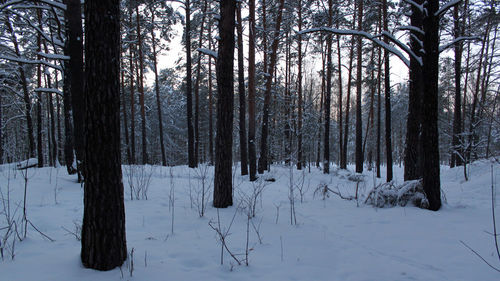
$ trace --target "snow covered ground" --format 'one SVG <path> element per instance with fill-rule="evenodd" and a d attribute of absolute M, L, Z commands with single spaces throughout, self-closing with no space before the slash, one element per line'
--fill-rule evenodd
<path fill-rule="evenodd" d="M 439 212 L 426 211 L 412 206 L 377 209 L 360 202 L 343 200 L 332 194 L 327 198 L 313 191 L 321 184 L 327 184 L 329 188 L 340 190 L 346 196 L 354 194 L 356 183 L 347 179 L 345 170 L 326 175 L 314 167 L 304 173 L 294 170 L 290 181 L 290 169 L 284 166 L 273 166 L 272 171 L 261 178 L 275 178 L 275 182 L 258 182 L 254 185 L 248 182 L 248 178 L 239 176 L 239 167 L 235 173 L 235 206 L 219 210 L 220 224 L 223 231 L 230 226 L 231 218 L 235 217 L 226 239 L 228 247 L 242 261 L 244 257 L 247 231 L 247 204 L 243 203 L 252 193 L 254 188 L 264 187 L 257 201 L 256 214 L 249 225 L 249 266 L 239 265 L 224 251 L 224 265 L 220 264 L 221 245 L 214 230 L 209 225 L 210 220 L 217 225 L 217 211 L 209 203 L 204 217 L 200 217 L 197 206 L 201 199 L 201 169 L 193 170 L 186 167 L 148 167 L 136 169 L 134 175 L 144 170 L 146 176 L 151 170 L 152 176 L 146 200 L 131 200 L 127 174 L 131 171 L 124 165 L 127 241 L 129 253 L 133 248 L 133 269 L 131 277 L 129 264 L 105 273 L 83 268 L 79 260 L 80 242 L 71 234 L 81 222 L 83 210 L 83 191 L 74 176 L 68 176 L 64 168 L 28 169 L 27 218 L 42 232 L 56 241 L 50 242 L 29 226 L 26 240 L 15 244 L 15 257 L 12 261 L 8 249 L 4 249 L 4 261 L 0 260 L 0 280 L 288 280 L 499 280 L 499 275 L 459 242 L 466 243 L 493 264 L 499 266 L 492 237 L 488 232 L 492 232 L 491 203 L 491 164 L 494 169 L 495 182 L 499 180 L 500 166 L 489 161 L 480 161 L 473 164 L 469 182 L 463 181 L 463 169 L 442 168 L 442 187 L 448 201 Z M 24 181 L 21 172 L 5 165 L 0 167 L 0 187 L 5 198 L 10 188 L 10 207 L 20 222 L 22 211 Z M 290 182 L 303 187 L 303 203 L 298 188 L 294 190 L 297 225 L 291 225 L 289 191 Z M 361 197 L 373 187 L 374 174 L 365 172 L 365 181 L 359 185 Z M 0 229 L 5 226 L 4 201 L 0 206 Z M 211 188 L 213 168 L 207 170 L 206 187 Z M 402 183 L 402 169 L 395 166 L 396 181 Z M 261 243 L 252 223 L 259 232 Z M 1 239 L 5 230 L 0 230 Z"/>

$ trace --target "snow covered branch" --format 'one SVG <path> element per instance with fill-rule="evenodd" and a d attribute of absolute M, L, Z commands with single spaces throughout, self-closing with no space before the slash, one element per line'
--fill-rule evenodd
<path fill-rule="evenodd" d="M 379 35 L 375 36 L 363 31 L 343 29 L 338 29 L 326 27 L 318 27 L 314 28 L 308 29 L 298 32 L 298 34 L 305 34 L 315 32 L 330 32 L 339 35 L 346 35 L 361 36 L 371 41 L 393 54 L 397 56 L 405 65 L 409 67 L 411 62 L 407 59 L 402 52 L 392 46 L 377 38 L 381 36 L 386 36 L 392 41 L 406 53 L 411 56 L 415 58 L 421 65 L 422 61 L 421 58 L 415 55 L 408 47 L 388 33 L 387 34 L 383 33 Z"/>
<path fill-rule="evenodd" d="M 62 10 L 66 10 L 66 5 L 60 2 L 55 1 L 51 0 L 38 0 L 39 4 L 40 3 L 46 4 L 52 7 L 57 8 Z M 28 1 L 24 0 L 10 0 L 12 1 L 8 1 L 0 6 L 0 12 L 4 9 L 10 6 L 18 4 L 21 4 Z M 40 8 L 40 6 L 34 5 L 31 7 L 36 8 Z M 29 1 L 27 2 L 31 2 L 33 1 Z"/>
<path fill-rule="evenodd" d="M 462 36 L 457 38 L 456 38 L 450 42 L 444 45 L 439 47 L 439 51 L 440 53 L 444 51 L 455 44 L 462 41 L 473 40 L 471 41 L 481 40 L 481 38 L 477 36 Z"/>
<path fill-rule="evenodd" d="M 10 61 L 27 64 L 42 64 L 49 67 L 53 68 L 62 72 L 62 67 L 50 63 L 42 60 L 32 60 L 20 58 L 7 55 L 0 55 L 0 59 L 4 59 Z"/>
<path fill-rule="evenodd" d="M 218 55 L 216 51 L 204 48 L 197 48 L 197 51 L 203 54 L 208 55 L 214 58 L 215 59 L 217 59 Z"/>
<path fill-rule="evenodd" d="M 450 0 L 439 9 L 434 15 L 438 17 L 439 17 L 443 14 L 449 9 L 453 7 L 461 2 L 461 0 Z"/>
<path fill-rule="evenodd" d="M 424 13 L 424 9 L 423 4 L 418 4 L 412 0 L 402 0 L 405 2 L 409 4 L 413 7 L 419 10 L 422 14 Z"/>
<path fill-rule="evenodd" d="M 34 90 L 35 92 L 48 93 L 54 93 L 62 97 L 63 97 L 63 93 L 59 89 L 51 88 L 35 88 Z"/>

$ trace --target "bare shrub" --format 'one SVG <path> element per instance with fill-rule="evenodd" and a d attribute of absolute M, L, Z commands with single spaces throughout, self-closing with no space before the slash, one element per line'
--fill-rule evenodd
<path fill-rule="evenodd" d="M 126 176 L 130 190 L 130 199 L 132 200 L 136 199 L 137 200 L 145 199 L 146 201 L 148 198 L 148 191 L 150 184 L 152 175 L 154 171 L 154 167 L 149 165 L 129 165 L 125 166 Z"/>

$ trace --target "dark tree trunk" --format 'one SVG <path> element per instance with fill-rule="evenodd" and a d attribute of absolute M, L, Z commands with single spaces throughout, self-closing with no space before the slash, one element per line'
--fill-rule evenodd
<path fill-rule="evenodd" d="M 439 49 L 439 17 L 435 15 L 439 8 L 439 0 L 428 0 L 424 6 L 427 10 L 427 16 L 425 16 L 423 21 L 424 33 L 424 44 L 423 69 L 423 78 L 424 83 L 422 110 L 426 114 L 422 114 L 422 120 L 423 160 L 422 164 L 425 169 L 423 169 L 423 187 L 429 202 L 429 210 L 438 210 L 441 206 L 440 183 L 439 148 L 438 127 L 438 83 Z"/>
<path fill-rule="evenodd" d="M 84 144 L 85 158 L 84 213 L 81 240 L 81 260 L 85 267 L 101 270 L 109 270 L 122 265 L 127 257 L 127 253 L 125 229 L 125 215 L 120 153 L 120 88 L 119 84 L 120 38 L 120 12 L 118 0 L 107 1 L 87 0 L 85 4 L 85 51 L 86 55 L 85 68 L 85 83 L 84 98 L 86 106 Z"/>
<path fill-rule="evenodd" d="M 344 147 L 342 151 L 343 154 L 341 160 L 341 168 L 346 170 L 347 166 L 347 151 L 349 136 L 349 116 L 351 101 L 350 101 L 352 85 L 352 66 L 354 58 L 354 44 L 355 40 L 354 35 L 351 39 L 349 59 L 348 75 L 347 90 L 346 104 L 345 115 L 344 138 L 343 143 Z M 355 13 L 353 18 L 352 27 L 354 29 L 356 21 L 357 14 Z M 355 1 L 355 5 L 354 10 L 356 11 L 358 1 Z"/>
<path fill-rule="evenodd" d="M 239 130 L 240 146 L 241 168 L 241 175 L 247 175 L 248 173 L 247 146 L 246 127 L 246 120 L 245 116 L 246 110 L 245 86 L 244 71 L 244 61 L 243 38 L 243 33 L 241 11 L 241 2 L 237 9 L 237 31 L 238 37 L 237 41 L 238 47 L 238 81 L 239 103 Z"/>
<path fill-rule="evenodd" d="M 341 169 L 346 169 L 346 166 L 343 160 L 342 162 L 343 152 L 343 100 L 342 102 L 343 96 L 342 75 L 341 52 L 340 39 L 340 35 L 337 35 L 337 44 L 338 66 L 338 79 L 339 95 L 338 100 L 339 112 L 338 117 L 339 139 L 339 164 Z M 337 20 L 337 30 L 339 27 L 339 20 Z"/>
<path fill-rule="evenodd" d="M 422 67 L 418 61 L 414 58 L 410 57 L 409 80 L 409 99 L 407 123 L 406 140 L 404 162 L 404 180 L 413 180 L 422 178 L 422 155 L 421 124 L 423 116 L 421 116 L 424 81 L 423 78 Z M 421 42 L 423 42 L 423 35 L 418 32 L 411 31 L 410 46 L 413 52 L 418 56 L 422 56 L 421 47 Z M 412 7 L 412 14 L 410 18 L 412 27 L 423 29 L 423 16 L 418 8 Z M 417 0 L 416 3 L 421 4 L 424 0 Z"/>
<path fill-rule="evenodd" d="M 37 151 L 38 167 L 44 167 L 43 149 L 42 116 L 42 96 L 40 91 L 38 91 L 37 94 L 36 106 L 37 124 Z M 41 88 L 42 84 L 42 75 L 41 66 L 39 63 L 37 66 L 37 88 Z M 42 41 L 41 36 L 39 33 L 37 36 L 37 52 L 41 54 L 41 47 Z M 42 27 L 42 15 L 40 10 L 37 10 L 38 23 L 38 27 L 41 31 Z M 41 57 L 38 53 L 37 58 L 39 60 L 41 60 Z"/>
<path fill-rule="evenodd" d="M 329 141 L 330 137 L 329 130 L 330 132 L 330 121 L 331 99 L 331 83 L 333 63 L 332 62 L 332 36 L 330 32 L 327 36 L 327 56 L 326 83 L 326 90 L 324 108 L 324 146 L 323 173 L 328 174 L 330 165 L 330 145 Z M 328 7 L 329 5 L 328 14 L 328 26 L 331 27 L 332 25 L 333 11 L 333 0 L 328 0 Z"/>
<path fill-rule="evenodd" d="M 139 67 L 138 72 L 140 75 L 138 82 L 139 99 L 140 103 L 142 132 L 141 131 L 142 143 L 142 164 L 146 164 L 149 162 L 147 150 L 147 140 L 146 121 L 145 108 L 144 77 L 144 61 L 142 41 L 141 27 L 139 10 L 137 4 L 136 9 L 137 31 L 138 45 Z"/>
<path fill-rule="evenodd" d="M 127 110 L 126 106 L 125 89 L 125 84 L 124 86 L 125 81 L 124 72 L 126 72 L 122 70 L 121 74 L 122 82 L 122 94 L 121 92 L 122 100 L 122 104 L 123 122 L 125 142 L 126 148 L 128 165 L 129 164 L 131 163 L 131 154 L 129 137 L 128 132 L 128 125 Z"/>
<path fill-rule="evenodd" d="M 355 142 L 356 150 L 355 148 L 356 162 L 356 172 L 360 174 L 363 170 L 363 160 L 364 160 L 362 148 L 362 88 L 362 41 L 361 36 L 358 36 L 357 41 L 357 66 L 356 101 L 356 137 Z M 363 27 L 362 28 L 363 19 L 362 21 L 363 11 L 363 1 L 359 1 L 358 8 L 358 30 L 361 31 Z"/>
<path fill-rule="evenodd" d="M 297 169 L 301 170 L 303 165 L 302 132 L 302 126 L 303 120 L 302 112 L 303 104 L 302 81 L 302 36 L 300 33 L 297 35 L 298 45 L 298 75 L 297 79 L 298 81 L 297 89 L 298 101 L 298 114 L 297 119 L 298 117 L 297 136 L 298 140 L 297 141 Z M 298 4 L 298 28 L 299 32 L 301 31 L 302 29 L 302 2 L 303 1 L 299 0 L 297 6 Z"/>
<path fill-rule="evenodd" d="M 186 107 L 187 113 L 187 120 L 188 142 L 188 165 L 190 168 L 194 168 L 197 166 L 195 157 L 194 148 L 194 134 L 193 123 L 192 100 L 192 73 L 191 42 L 191 38 L 190 34 L 191 30 L 190 9 L 190 0 L 185 0 L 185 10 L 186 16 L 185 31 L 186 57 L 186 99 L 187 103 Z"/>
<path fill-rule="evenodd" d="M 280 0 L 276 24 L 272 46 L 272 50 L 270 62 L 268 69 L 265 94 L 264 99 L 263 115 L 261 139 L 260 146 L 260 156 L 258 166 L 258 171 L 261 175 L 267 167 L 268 163 L 268 152 L 267 141 L 269 130 L 269 115 L 271 96 L 271 89 L 273 76 L 277 59 L 277 52 L 279 40 L 279 34 L 282 17 L 282 13 L 284 5 L 284 0 Z"/>
<path fill-rule="evenodd" d="M 387 49 L 384 49 L 384 80 L 385 102 L 385 130 L 386 152 L 386 162 L 387 174 L 386 181 L 388 182 L 392 180 L 393 176 L 393 167 L 392 150 L 391 127 L 391 108 L 390 95 L 391 91 L 390 86 L 390 74 L 389 53 Z M 389 20 L 387 14 L 387 0 L 383 0 L 383 19 L 384 30 L 388 32 L 388 22 Z M 384 36 L 384 42 L 388 45 L 388 38 Z"/>
<path fill-rule="evenodd" d="M 130 113 L 131 123 L 131 134 L 130 141 L 131 157 L 129 160 L 129 164 L 136 164 L 136 160 L 135 137 L 135 99 L 134 76 L 134 49 L 132 43 L 129 48 L 130 54 L 129 62 L 130 64 L 130 107 L 131 115 Z M 129 17 L 130 29 L 132 29 L 133 22 L 132 19 L 133 12 L 132 1 L 130 1 L 129 12 Z M 132 42 L 133 38 L 132 32 L 131 31 L 129 40 Z"/>
<path fill-rule="evenodd" d="M 198 56 L 196 70 L 196 79 L 194 91 L 195 101 L 194 124 L 194 134 L 195 138 L 194 143 L 194 156 L 196 165 L 200 162 L 199 149 L 200 142 L 199 137 L 200 136 L 199 129 L 199 92 L 201 76 L 201 52 Z M 205 0 L 204 5 L 202 12 L 202 17 L 200 27 L 199 39 L 198 48 L 202 48 L 203 44 L 204 23 L 205 23 L 206 12 L 208 5 L 207 0 Z"/>
<path fill-rule="evenodd" d="M 214 149 L 213 138 L 214 140 L 213 131 L 213 100 L 212 73 L 212 58 L 213 57 L 209 56 L 208 69 L 208 81 L 209 111 L 209 150 L 210 164 L 213 165 L 215 161 L 214 158 Z M 209 48 L 212 49 L 211 24 L 208 25 L 209 41 Z"/>
<path fill-rule="evenodd" d="M 67 0 L 66 21 L 68 32 L 67 38 L 68 54 L 71 57 L 68 64 L 69 68 L 69 93 L 67 99 L 70 104 L 64 104 L 66 110 L 72 111 L 72 117 L 66 117 L 72 121 L 72 138 L 73 145 L 67 144 L 68 147 L 65 148 L 65 153 L 70 153 L 70 149 L 74 149 L 78 166 L 72 167 L 81 170 L 78 163 L 84 161 L 83 142 L 83 134 L 85 107 L 83 93 L 84 84 L 83 81 L 83 37 L 81 13 L 81 2 L 78 0 Z M 73 155 L 70 156 L 66 155 L 66 160 L 73 159 Z M 67 135 L 66 142 L 70 141 Z M 70 164 L 72 165 L 73 160 Z M 67 131 L 66 133 L 71 133 Z"/>
<path fill-rule="evenodd" d="M 376 144 L 376 177 L 381 179 L 381 174 L 380 170 L 381 164 L 381 81 L 382 65 L 382 61 L 381 48 L 378 48 L 378 61 L 377 65 L 378 70 L 377 75 L 377 126 L 376 131 L 377 129 Z M 381 25 L 382 18 L 380 14 L 380 23 Z"/>
<path fill-rule="evenodd" d="M 256 155 L 255 132 L 255 122 L 256 124 L 255 115 L 255 57 L 255 0 L 249 0 L 249 40 L 248 47 L 249 45 L 248 57 L 248 113 L 249 117 L 248 126 L 248 143 L 249 177 L 250 181 L 256 180 Z"/>
<path fill-rule="evenodd" d="M 455 76 L 455 90 L 454 113 L 453 125 L 452 148 L 450 167 L 461 166 L 462 162 L 463 152 L 461 148 L 461 135 L 462 131 L 461 108 L 461 77 L 462 73 L 461 67 L 463 48 L 463 42 L 455 43 L 454 49 L 455 61 L 454 60 Z M 454 37 L 458 38 L 462 35 L 461 25 L 461 21 L 459 17 L 459 5 L 455 5 L 453 14 L 454 24 Z M 466 10 L 467 8 L 468 0 L 466 0 L 464 6 Z"/>
<path fill-rule="evenodd" d="M 158 76 L 157 61 L 156 42 L 154 28 L 154 11 L 153 6 L 150 7 L 151 15 L 151 20 L 152 24 L 151 33 L 153 53 L 152 52 L 153 58 L 153 68 L 155 76 L 155 89 L 157 108 L 159 128 L 159 133 L 162 162 L 162 166 L 167 166 L 166 155 L 164 143 L 163 129 L 162 114 L 160 94 L 159 87 L 159 81 Z"/>
<path fill-rule="evenodd" d="M 234 106 L 233 85 L 233 71 L 234 49 L 235 46 L 234 37 L 236 0 L 222 0 L 220 3 L 219 42 L 216 72 L 217 76 L 217 91 L 218 95 L 217 104 L 217 118 L 216 125 L 217 129 L 216 140 L 216 154 L 214 184 L 214 198 L 213 205 L 217 208 L 225 208 L 233 205 L 232 190 L 232 147 L 233 139 L 232 135 L 233 125 L 233 110 Z"/>

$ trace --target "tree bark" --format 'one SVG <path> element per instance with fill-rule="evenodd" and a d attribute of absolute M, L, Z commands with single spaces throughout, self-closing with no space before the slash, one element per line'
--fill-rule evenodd
<path fill-rule="evenodd" d="M 389 53 L 387 49 L 384 49 L 384 80 L 385 102 L 385 129 L 386 151 L 386 181 L 388 182 L 392 181 L 393 177 L 393 165 L 392 150 L 391 127 L 391 106 L 390 97 L 391 93 L 390 84 L 390 72 Z M 387 0 L 383 0 L 383 19 L 384 30 L 388 33 L 388 25 L 387 4 Z M 388 38 L 384 36 L 384 41 L 387 45 L 389 43 Z"/>
<path fill-rule="evenodd" d="M 422 178 L 422 157 L 423 151 L 421 135 L 422 129 L 422 103 L 424 84 L 422 67 L 418 61 L 414 58 L 410 56 L 409 81 L 409 97 L 408 112 L 406 134 L 406 140 L 404 162 L 404 180 L 414 180 Z M 423 34 L 411 30 L 410 43 L 411 50 L 418 56 L 422 57 L 422 50 Z M 423 15 L 418 8 L 412 6 L 412 14 L 410 18 L 411 25 L 416 28 L 423 29 Z M 417 4 L 422 4 L 424 0 L 417 0 Z"/>
<path fill-rule="evenodd" d="M 146 119 L 144 98 L 145 100 L 144 87 L 144 79 L 143 75 L 144 69 L 144 58 L 142 48 L 142 39 L 140 19 L 140 15 L 138 7 L 140 5 L 137 5 L 136 8 L 137 32 L 138 43 L 139 69 L 140 76 L 138 82 L 139 99 L 140 105 L 142 130 L 141 134 L 142 140 L 142 164 L 146 164 L 149 162 L 147 150 Z"/>
<path fill-rule="evenodd" d="M 258 171 L 261 175 L 267 167 L 268 163 L 267 154 L 268 152 L 267 141 L 269 129 L 269 110 L 271 98 L 271 89 L 273 76 L 277 59 L 277 52 L 279 40 L 279 36 L 280 28 L 282 17 L 282 13 L 284 5 L 284 0 L 280 0 L 273 41 L 272 46 L 272 50 L 270 62 L 268 69 L 267 77 L 265 94 L 264 99 L 263 116 L 263 120 L 261 138 L 260 156 L 258 166 Z"/>
<path fill-rule="evenodd" d="M 243 32 L 241 12 L 241 3 L 239 3 L 237 10 L 237 31 L 238 37 L 237 41 L 238 47 L 238 81 L 239 103 L 239 129 L 240 147 L 241 169 L 241 175 L 247 175 L 248 173 L 247 147 L 246 126 L 246 117 L 245 119 L 246 109 L 245 86 L 244 71 Z"/>
<path fill-rule="evenodd" d="M 249 6 L 249 26 L 248 61 L 248 113 L 249 117 L 248 126 L 248 144 L 249 176 L 250 181 L 256 181 L 256 156 L 255 133 L 255 94 L 256 90 L 255 85 L 255 0 L 249 0 L 248 4 Z"/>
<path fill-rule="evenodd" d="M 151 32 L 152 43 L 153 67 L 155 78 L 155 89 L 157 108 L 159 128 L 159 133 L 162 163 L 163 166 L 167 166 L 166 154 L 165 149 L 164 143 L 162 115 L 161 103 L 159 87 L 159 82 L 157 64 L 157 59 L 156 42 L 154 30 L 154 23 L 155 25 L 154 18 L 154 14 L 155 12 L 153 6 L 150 6 L 151 17 L 151 21 L 152 25 Z"/>
<path fill-rule="evenodd" d="M 357 36 L 357 77 L 356 90 L 357 94 L 356 99 L 356 138 L 355 142 L 356 148 L 355 152 L 356 158 L 356 172 L 360 174 L 363 170 L 363 162 L 364 158 L 362 148 L 362 92 L 361 88 L 362 84 L 362 40 L 361 36 Z M 359 1 L 358 8 L 358 30 L 361 32 L 362 28 L 363 18 L 362 20 L 363 12 L 363 1 Z"/>
<path fill-rule="evenodd" d="M 129 160 L 129 164 L 136 164 L 136 160 L 135 137 L 135 99 L 134 76 L 134 52 L 133 43 L 129 45 L 130 56 L 129 60 L 130 66 L 130 108 L 131 114 L 130 112 L 131 124 L 131 132 L 130 141 L 131 157 Z M 132 18 L 133 12 L 132 1 L 130 1 L 129 12 L 129 17 L 130 29 L 132 29 L 133 22 Z M 130 37 L 129 39 L 131 43 L 133 38 L 132 32 L 130 32 Z"/>
<path fill-rule="evenodd" d="M 329 174 L 330 156 L 330 141 L 329 143 L 330 135 L 330 122 L 331 100 L 331 83 L 333 63 L 332 62 L 332 36 L 330 32 L 327 36 L 327 63 L 326 76 L 326 87 L 324 115 L 324 146 L 323 173 Z M 333 18 L 333 0 L 328 0 L 328 26 L 331 27 Z"/>
<path fill-rule="evenodd" d="M 199 111 L 199 92 L 201 76 L 201 53 L 199 53 L 197 62 L 196 71 L 196 79 L 194 91 L 195 99 L 194 125 L 194 134 L 195 138 L 194 143 L 194 152 L 195 164 L 197 165 L 200 160 L 199 153 Z M 203 40 L 204 26 L 206 14 L 207 7 L 208 5 L 207 0 L 205 0 L 204 5 L 202 12 L 202 17 L 200 25 L 200 29 L 199 38 L 198 48 L 202 48 L 203 44 Z"/>
<path fill-rule="evenodd" d="M 85 51 L 86 55 L 85 68 L 85 81 L 84 98 L 86 106 L 84 147 L 85 155 L 84 213 L 82 229 L 81 252 L 81 259 L 84 266 L 99 270 L 109 270 L 122 265 L 127 257 L 127 253 L 125 229 L 125 213 L 121 166 L 120 139 L 120 90 L 119 86 L 120 34 L 120 6 L 118 0 L 105 1 L 87 0 L 85 4 Z"/>
<path fill-rule="evenodd" d="M 429 202 L 429 209 L 435 211 L 440 209 L 441 205 L 440 182 L 439 149 L 438 126 L 438 77 L 439 55 L 439 17 L 435 15 L 439 8 L 439 0 L 427 0 L 423 7 L 427 9 L 427 14 L 424 18 L 423 22 L 424 32 L 424 46 L 423 67 L 423 81 L 425 81 L 423 93 L 423 102 L 422 111 L 426 113 L 422 115 L 423 162 L 423 188 Z"/>
<path fill-rule="evenodd" d="M 192 73 L 191 42 L 191 38 L 190 34 L 191 30 L 191 24 L 190 15 L 191 11 L 190 4 L 190 0 L 185 0 L 185 11 L 186 15 L 185 32 L 186 56 L 186 99 L 187 103 L 186 107 L 187 115 L 188 145 L 188 165 L 190 168 L 194 168 L 197 166 L 195 157 L 194 146 L 194 137 L 192 103 Z"/>
<path fill-rule="evenodd" d="M 303 109 L 302 111 L 303 105 L 302 80 L 302 36 L 300 32 L 297 37 L 298 43 L 298 69 L 297 80 L 298 86 L 297 84 L 298 106 L 298 113 L 297 136 L 298 140 L 297 141 L 297 169 L 301 171 L 303 164 L 303 158 L 302 137 Z M 298 0 L 298 28 L 299 32 L 301 31 L 303 22 L 302 17 L 302 1 Z"/>
<path fill-rule="evenodd" d="M 216 155 L 214 185 L 214 198 L 213 205 L 217 208 L 225 208 L 233 205 L 232 190 L 232 149 L 233 137 L 232 139 L 234 98 L 233 93 L 233 66 L 235 41 L 234 36 L 236 0 L 223 0 L 220 2 L 219 43 L 216 72 L 217 76 L 217 91 L 218 95 L 217 106 L 217 121 L 216 125 L 217 129 L 216 140 Z"/>

